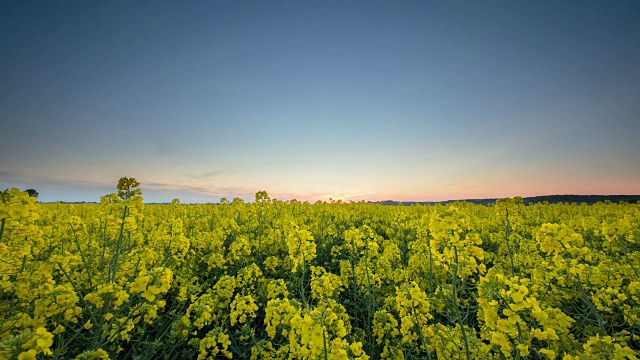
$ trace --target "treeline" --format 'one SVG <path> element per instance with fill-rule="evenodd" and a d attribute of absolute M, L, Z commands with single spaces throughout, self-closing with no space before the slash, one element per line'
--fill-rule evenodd
<path fill-rule="evenodd" d="M 550 204 L 563 203 L 574 203 L 579 204 L 584 203 L 591 205 L 601 202 L 606 202 L 617 203 L 621 202 L 632 203 L 636 203 L 640 201 L 640 195 L 544 195 L 546 196 L 527 197 L 523 198 L 525 204 L 533 204 L 546 202 Z M 488 199 L 475 199 L 453 200 L 449 200 L 437 202 L 401 202 L 390 200 L 376 202 L 385 205 L 397 205 L 400 203 L 404 205 L 421 204 L 425 205 L 432 204 L 448 204 L 458 201 L 462 201 L 488 206 L 496 203 L 497 198 L 490 198 Z"/>

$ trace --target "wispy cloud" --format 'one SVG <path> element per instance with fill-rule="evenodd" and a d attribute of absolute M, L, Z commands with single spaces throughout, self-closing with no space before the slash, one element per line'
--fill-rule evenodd
<path fill-rule="evenodd" d="M 230 196 L 245 197 L 256 190 L 243 187 L 235 187 L 213 186 L 192 185 L 158 182 L 148 182 L 142 185 L 143 194 L 145 189 L 145 188 L 150 190 L 157 191 L 185 192 L 194 194 L 198 194 L 212 196 Z"/>
<path fill-rule="evenodd" d="M 187 176 L 193 179 L 206 179 L 220 177 L 224 175 L 230 175 L 248 172 L 244 167 L 240 166 L 234 166 L 236 167 L 231 167 L 218 169 L 204 172 L 190 175 Z"/>
<path fill-rule="evenodd" d="M 218 169 L 220 170 L 210 171 L 198 174 L 190 175 L 191 178 L 196 179 L 204 179 L 218 176 L 228 172 L 228 169 Z"/>
<path fill-rule="evenodd" d="M 11 179 L 22 179 L 23 177 L 23 176 L 17 173 L 5 171 L 0 171 L 0 178 Z"/>
<path fill-rule="evenodd" d="M 20 173 L 1 171 L 0 174 L 0 178 L 5 178 L 9 180 L 31 183 L 36 183 L 45 185 L 60 186 L 82 186 L 115 187 L 115 183 L 104 181 L 87 180 L 75 178 L 57 177 L 51 177 L 39 175 L 28 175 Z"/>

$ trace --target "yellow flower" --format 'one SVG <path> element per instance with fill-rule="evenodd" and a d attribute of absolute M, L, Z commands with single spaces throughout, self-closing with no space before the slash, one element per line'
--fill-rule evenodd
<path fill-rule="evenodd" d="M 141 275 L 136 278 L 132 284 L 130 284 L 130 288 L 132 292 L 140 293 L 146 290 L 147 285 L 150 281 L 151 280 L 151 276 L 145 275 Z"/>
<path fill-rule="evenodd" d="M 18 356 L 18 360 L 36 360 L 36 354 L 37 354 L 36 350 L 35 350 L 32 349 L 25 352 L 20 353 Z"/>
<path fill-rule="evenodd" d="M 548 359 L 554 359 L 556 358 L 556 354 L 553 350 L 547 349 L 539 349 L 540 353 L 544 354 Z"/>
<path fill-rule="evenodd" d="M 520 356 L 525 357 L 529 354 L 529 346 L 524 344 L 520 344 L 515 347 L 519 350 Z"/>
<path fill-rule="evenodd" d="M 45 355 L 49 355 L 52 354 L 51 350 L 49 349 L 50 347 L 53 343 L 53 334 L 49 333 L 45 328 L 41 327 L 37 329 L 35 333 L 39 337 L 36 341 L 37 344 L 42 350 Z"/>
<path fill-rule="evenodd" d="M 251 295 L 241 297 L 237 294 L 235 298 L 231 305 L 231 309 L 230 320 L 232 326 L 238 323 L 244 323 L 247 317 L 253 318 L 257 317 L 255 313 L 258 309 L 258 307 L 255 303 Z"/>

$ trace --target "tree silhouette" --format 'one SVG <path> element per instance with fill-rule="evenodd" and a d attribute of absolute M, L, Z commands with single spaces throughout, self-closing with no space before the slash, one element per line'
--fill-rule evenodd
<path fill-rule="evenodd" d="M 28 190 L 25 190 L 28 194 L 31 198 L 32 197 L 38 198 L 38 192 L 34 189 L 26 189 Z"/>

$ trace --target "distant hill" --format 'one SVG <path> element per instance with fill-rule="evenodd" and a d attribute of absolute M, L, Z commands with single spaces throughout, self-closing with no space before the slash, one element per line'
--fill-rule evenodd
<path fill-rule="evenodd" d="M 523 198 L 525 204 L 541 203 L 546 201 L 550 204 L 563 203 L 575 203 L 579 204 L 584 203 L 591 205 L 600 202 L 609 201 L 613 203 L 623 202 L 632 203 L 640 202 L 640 195 L 546 195 L 544 196 L 527 197 Z M 423 204 L 445 204 L 452 203 L 456 201 L 464 201 L 484 205 L 495 204 L 497 198 L 491 198 L 487 199 L 473 199 L 451 200 L 431 202 L 401 202 L 402 205 Z M 396 205 L 400 202 L 391 200 L 375 202 L 385 205 Z"/>

